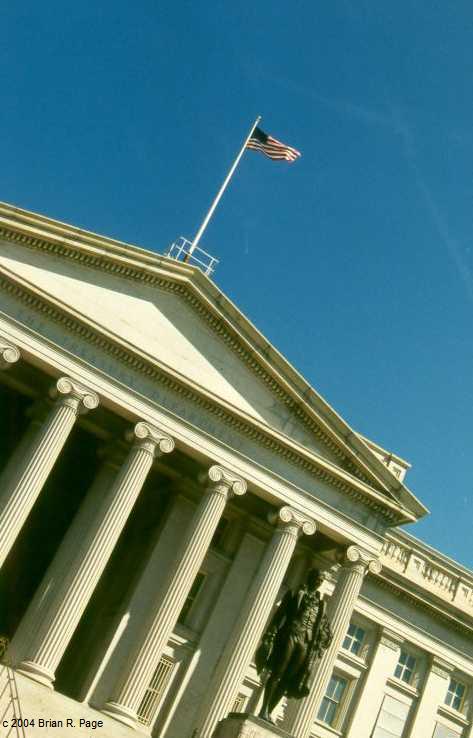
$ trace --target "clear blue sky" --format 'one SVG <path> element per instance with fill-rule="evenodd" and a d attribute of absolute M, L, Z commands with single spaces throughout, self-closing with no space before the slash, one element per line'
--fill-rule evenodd
<path fill-rule="evenodd" d="M 161 252 L 178 235 L 192 237 L 253 119 L 260 113 L 264 130 L 301 150 L 304 156 L 294 164 L 277 163 L 248 151 L 201 245 L 222 259 L 216 283 L 354 428 L 413 463 L 406 482 L 432 513 L 411 531 L 471 568 L 473 388 L 472 312 L 473 304 L 472 206 L 473 202 L 473 6 L 466 0 L 403 0 L 395 3 L 352 0 L 235 3 L 213 0 L 194 1 L 26 2 L 3 3 L 0 52 L 1 86 L 0 129 L 2 157 L 0 199 L 114 237 Z"/>

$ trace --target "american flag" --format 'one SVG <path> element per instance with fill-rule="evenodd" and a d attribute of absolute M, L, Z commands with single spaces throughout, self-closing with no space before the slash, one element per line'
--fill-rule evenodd
<path fill-rule="evenodd" d="M 295 161 L 302 154 L 294 148 L 284 144 L 271 136 L 263 132 L 260 128 L 256 127 L 247 144 L 247 148 L 257 150 L 273 160 L 285 160 L 290 162 Z"/>

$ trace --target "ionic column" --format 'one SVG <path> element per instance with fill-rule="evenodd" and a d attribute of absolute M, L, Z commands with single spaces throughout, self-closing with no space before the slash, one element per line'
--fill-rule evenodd
<path fill-rule="evenodd" d="M 20 351 L 16 346 L 0 336 L 0 370 L 4 370 L 9 368 L 20 359 Z"/>
<path fill-rule="evenodd" d="M 55 390 L 56 402 L 30 445 L 26 450 L 22 458 L 18 459 L 14 470 L 8 464 L 4 474 L 5 485 L 1 491 L 0 508 L 0 567 L 1 567 L 35 502 L 71 431 L 80 412 L 96 408 L 99 401 L 96 394 L 74 380 L 64 376 L 57 381 Z"/>
<path fill-rule="evenodd" d="M 348 627 L 354 606 L 360 591 L 365 573 L 369 570 L 373 573 L 379 573 L 381 569 L 380 563 L 355 546 L 351 546 L 347 549 L 345 560 L 342 565 L 334 592 L 327 606 L 327 613 L 333 632 L 333 639 L 329 647 L 323 654 L 316 668 L 312 689 L 306 698 L 296 703 L 292 700 L 287 706 L 284 728 L 295 738 L 309 738 L 313 723 L 331 677 L 338 652 L 340 648 Z"/>
<path fill-rule="evenodd" d="M 188 738 L 190 728 L 198 717 L 201 703 L 207 699 L 209 686 L 221 654 L 236 625 L 241 605 L 245 600 L 248 590 L 259 570 L 266 546 L 264 541 L 247 532 L 241 541 L 219 594 L 214 608 L 211 613 L 199 640 L 200 657 L 193 662 L 194 668 L 178 706 L 169 722 L 169 731 L 164 730 L 162 735 L 184 736 Z"/>
<path fill-rule="evenodd" d="M 273 521 L 277 526 L 246 599 L 236 624 L 220 659 L 213 679 L 207 690 L 209 695 L 200 712 L 194 738 L 211 738 L 217 724 L 231 708 L 245 674 L 252 660 L 293 553 L 300 533 L 313 534 L 316 528 L 313 522 L 287 506 L 280 509 Z"/>
<path fill-rule="evenodd" d="M 58 581 L 62 577 L 77 553 L 77 536 L 72 532 L 79 528 L 86 531 L 95 516 L 105 495 L 112 485 L 117 472 L 118 452 L 108 454 L 94 479 L 88 492 L 58 549 L 52 561 L 18 627 L 9 646 L 9 659 L 12 664 L 19 664 L 25 657 L 29 646 L 34 638 L 37 625 L 42 620 L 44 613 L 51 605 L 51 596 Z"/>
<path fill-rule="evenodd" d="M 24 638 L 27 644 L 17 669 L 43 684 L 52 685 L 56 669 L 102 574 L 150 470 L 157 454 L 170 452 L 174 447 L 173 439 L 146 423 L 140 421 L 129 436 L 129 440 L 136 439 L 126 460 L 105 495 L 102 484 L 96 486 L 84 502 L 65 538 L 30 607 L 32 614 L 25 614 L 32 636 Z M 102 501 L 97 505 L 97 495 L 103 495 Z M 12 643 L 12 655 L 16 646 Z"/>
<path fill-rule="evenodd" d="M 169 575 L 162 595 L 158 591 L 156 601 L 151 605 L 150 617 L 145 620 L 143 631 L 129 655 L 124 668 L 111 697 L 104 707 L 104 712 L 129 725 L 136 725 L 137 711 L 165 647 L 173 630 L 193 582 L 200 568 L 226 504 L 232 494 L 241 495 L 246 492 L 246 482 L 219 466 L 212 466 L 208 473 L 211 483 L 199 504 L 193 519 L 176 556 L 176 561 Z"/>
<path fill-rule="evenodd" d="M 426 674 L 421 696 L 418 701 L 416 710 L 409 735 L 412 738 L 424 738 L 433 734 L 437 716 L 437 712 L 439 705 L 443 705 L 447 692 L 449 684 L 450 676 L 454 669 L 453 665 L 449 664 L 438 657 L 431 656 L 430 668 Z"/>
<path fill-rule="evenodd" d="M 380 636 L 370 663 L 369 669 L 347 734 L 347 738 L 360 738 L 364 736 L 371 736 L 384 696 L 387 680 L 392 677 L 399 659 L 400 649 L 404 638 L 386 628 L 382 628 Z"/>

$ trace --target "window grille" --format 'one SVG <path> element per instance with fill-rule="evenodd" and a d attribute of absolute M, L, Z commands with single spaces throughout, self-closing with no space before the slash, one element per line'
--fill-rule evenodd
<path fill-rule="evenodd" d="M 388 695 L 385 695 L 372 737 L 373 738 L 401 738 L 407 720 L 409 709 L 409 705 L 402 702 Z"/>
<path fill-rule="evenodd" d="M 236 712 L 240 713 L 244 712 L 244 711 L 247 699 L 245 694 L 239 693 L 236 698 L 233 707 L 232 712 Z"/>
<path fill-rule="evenodd" d="M 333 726 L 335 722 L 342 698 L 345 692 L 347 684 L 347 680 L 337 675 L 333 675 L 330 681 L 325 695 L 322 701 L 317 718 L 328 725 Z"/>
<path fill-rule="evenodd" d="M 350 624 L 346 635 L 342 647 L 357 656 L 359 653 L 365 637 L 365 631 L 360 627 L 353 624 Z"/>
<path fill-rule="evenodd" d="M 466 690 L 465 685 L 455 679 L 451 678 L 445 699 L 445 704 L 449 706 L 458 711 L 461 711 Z"/>
<path fill-rule="evenodd" d="M 438 722 L 435 724 L 435 729 L 434 733 L 433 738 L 460 738 L 461 734 L 461 729 L 455 730 L 444 725 Z"/>
<path fill-rule="evenodd" d="M 394 676 L 407 684 L 411 683 L 414 672 L 416 665 L 416 659 L 406 651 L 401 650 L 398 663 L 396 666 Z"/>
<path fill-rule="evenodd" d="M 184 624 L 189 613 L 198 595 L 202 588 L 204 581 L 206 577 L 205 573 L 199 572 L 194 580 L 186 600 L 180 613 L 178 620 L 179 623 Z"/>
<path fill-rule="evenodd" d="M 176 664 L 172 659 L 166 656 L 162 656 L 137 712 L 139 722 L 144 725 L 150 725 L 161 703 L 174 671 Z"/>

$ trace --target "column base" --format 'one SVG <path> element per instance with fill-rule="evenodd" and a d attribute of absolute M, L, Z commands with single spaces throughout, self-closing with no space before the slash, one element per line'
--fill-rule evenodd
<path fill-rule="evenodd" d="M 230 713 L 226 718 L 219 722 L 211 738 L 244 738 L 250 735 L 254 738 L 291 738 L 290 734 L 281 728 L 266 721 L 259 717 L 246 713 Z"/>
<path fill-rule="evenodd" d="M 107 715 L 132 728 L 136 728 L 138 724 L 136 712 L 116 702 L 108 702 L 99 710 Z"/>
<path fill-rule="evenodd" d="M 13 666 L 16 671 L 41 684 L 52 690 L 55 677 L 55 674 L 44 667 L 32 661 L 22 661 L 17 666 Z"/>

